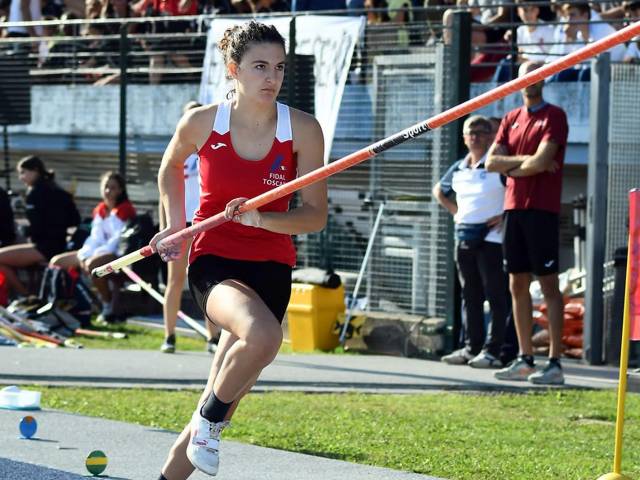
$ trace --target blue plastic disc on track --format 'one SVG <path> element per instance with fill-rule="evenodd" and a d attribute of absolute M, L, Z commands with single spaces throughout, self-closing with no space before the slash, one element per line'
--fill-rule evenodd
<path fill-rule="evenodd" d="M 19 427 L 20 432 L 22 437 L 26 439 L 29 439 L 34 436 L 37 430 L 37 423 L 34 417 L 30 416 L 24 416 L 20 422 Z"/>

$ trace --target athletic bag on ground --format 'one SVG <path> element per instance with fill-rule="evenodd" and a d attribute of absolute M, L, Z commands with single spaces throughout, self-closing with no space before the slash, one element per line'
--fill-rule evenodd
<path fill-rule="evenodd" d="M 82 280 L 79 269 L 73 268 L 66 270 L 56 266 L 49 266 L 44 272 L 40 288 L 39 299 L 47 304 L 51 304 L 65 311 L 77 319 L 83 328 L 89 326 L 93 305 L 98 303 L 94 295 Z"/>

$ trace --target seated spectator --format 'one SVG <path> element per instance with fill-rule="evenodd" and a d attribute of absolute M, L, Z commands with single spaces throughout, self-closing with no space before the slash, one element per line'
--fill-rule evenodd
<path fill-rule="evenodd" d="M 384 27 L 389 21 L 386 9 L 387 5 L 386 0 L 364 0 L 364 4 L 367 26 L 364 31 L 364 42 L 358 42 L 354 55 L 355 59 L 352 63 L 352 67 L 357 64 L 356 71 L 353 78 L 355 82 L 367 83 L 371 81 L 373 70 L 372 66 L 374 57 L 378 55 L 388 53 L 389 45 L 395 37 L 395 33 L 389 29 Z"/>
<path fill-rule="evenodd" d="M 553 45 L 549 51 L 549 55 L 554 55 L 555 46 L 565 42 L 564 26 L 568 19 L 563 8 L 563 3 L 559 0 L 550 0 L 550 8 L 555 17 L 555 21 L 556 23 L 554 27 Z M 555 59 L 551 57 L 547 57 L 544 62 L 549 62 Z"/>
<path fill-rule="evenodd" d="M 100 85 L 110 83 L 120 75 L 106 70 L 111 69 L 117 69 L 119 66 L 119 43 L 117 39 L 109 38 L 105 37 L 110 33 L 108 24 L 92 23 L 87 25 L 82 34 L 83 37 L 92 37 L 82 43 L 82 50 L 90 54 L 88 59 L 80 63 L 81 68 L 94 70 L 84 75 L 89 82 Z"/>
<path fill-rule="evenodd" d="M 445 11 L 442 7 L 449 7 L 453 8 L 457 5 L 455 0 L 424 0 L 423 2 L 424 12 L 424 21 L 426 24 L 427 45 L 435 44 L 441 36 L 443 15 Z"/>
<path fill-rule="evenodd" d="M 205 15 L 216 13 L 219 15 L 237 13 L 232 6 L 232 0 L 205 0 L 200 2 L 201 9 L 201 13 Z"/>
<path fill-rule="evenodd" d="M 10 0 L 8 22 L 38 21 L 42 19 L 42 9 L 41 0 Z M 19 38 L 38 37 L 43 35 L 43 29 L 41 25 L 34 25 L 25 26 L 11 25 L 6 28 L 7 37 Z M 40 42 L 30 45 L 27 43 L 15 43 L 11 46 L 14 52 L 28 53 L 29 48 L 36 50 Z"/>
<path fill-rule="evenodd" d="M 290 12 L 290 6 L 287 0 L 231 0 L 231 5 L 234 13 L 240 14 L 244 14 L 251 13 L 249 14 L 280 12 Z"/>
<path fill-rule="evenodd" d="M 508 54 L 508 46 L 503 42 L 490 42 L 489 38 L 487 34 L 487 29 L 474 19 L 472 23 L 471 42 L 471 46 L 472 50 L 470 64 L 470 82 L 485 82 L 491 80 L 498 64 Z M 448 9 L 444 12 L 442 21 L 443 23 L 442 39 L 445 45 L 450 45 L 453 41 L 453 14 L 460 10 L 452 9 Z"/>
<path fill-rule="evenodd" d="M 471 44 L 472 42 L 472 54 L 470 64 L 470 82 L 483 82 L 490 81 L 495 74 L 497 66 L 500 66 L 507 55 L 509 50 L 508 44 L 501 42 L 489 42 L 486 29 L 476 23 L 472 27 Z"/>
<path fill-rule="evenodd" d="M 113 289 L 120 286 L 119 282 L 107 277 L 96 278 L 91 276 L 92 270 L 115 259 L 120 237 L 127 221 L 135 216 L 136 212 L 127 195 L 125 179 L 119 173 L 107 172 L 101 177 L 101 191 L 103 200 L 94 208 L 91 232 L 80 250 L 63 253 L 52 258 L 49 264 L 66 269 L 80 266 L 84 272 L 91 277 L 103 304 L 101 313 L 98 320 L 104 322 L 112 322 L 117 320 L 113 313 Z"/>
<path fill-rule="evenodd" d="M 376 25 L 388 22 L 389 18 L 386 12 L 383 11 L 387 6 L 386 0 L 365 0 L 364 5 L 366 10 L 367 20 L 367 25 Z"/>
<path fill-rule="evenodd" d="M 108 19 L 124 19 L 132 16 L 131 4 L 126 0 L 108 0 L 103 3 L 99 18 Z M 111 34 L 119 34 L 120 24 L 113 24 L 107 25 L 107 31 Z M 129 24 L 129 32 L 133 33 L 136 25 L 134 24 Z"/>
<path fill-rule="evenodd" d="M 640 0 L 628 0 L 624 2 L 624 6 L 625 18 L 627 25 L 637 21 L 640 21 Z"/>
<path fill-rule="evenodd" d="M 523 25 L 518 26 L 516 32 L 516 40 L 518 52 L 515 57 L 509 56 L 504 60 L 499 65 L 493 79 L 496 82 L 502 82 L 511 80 L 514 76 L 520 64 L 526 61 L 545 61 L 554 43 L 555 31 L 554 27 L 541 21 L 540 18 L 540 7 L 534 2 L 530 2 L 526 0 L 516 0 L 518 17 L 522 21 Z M 507 42 L 511 42 L 511 29 L 505 33 L 504 37 Z"/>
<path fill-rule="evenodd" d="M 42 67 L 48 58 L 50 53 L 50 47 L 51 41 L 46 41 L 42 40 L 44 41 L 39 42 L 38 51 L 38 59 L 37 66 Z M 43 37 L 54 37 L 58 32 L 58 27 L 55 25 L 48 24 L 43 26 Z M 52 16 L 44 16 L 43 19 L 45 21 L 52 21 L 57 19 Z"/>
<path fill-rule="evenodd" d="M 166 34 L 165 38 L 156 38 L 145 41 L 145 48 L 150 51 L 149 70 L 149 83 L 154 84 L 160 83 L 162 76 L 161 70 L 165 67 L 165 62 L 168 58 L 174 66 L 181 68 L 188 68 L 192 66 L 188 58 L 183 51 L 187 49 L 186 41 L 176 34 L 189 32 L 193 29 L 190 21 L 160 20 L 151 22 L 150 33 L 157 34 Z M 137 16 L 157 16 L 162 17 L 196 15 L 198 11 L 198 0 L 139 0 L 130 7 Z"/>
<path fill-rule="evenodd" d="M 250 0 L 251 5 L 253 13 L 261 13 L 284 12 L 290 12 L 290 6 L 286 0 Z"/>
<path fill-rule="evenodd" d="M 41 0 L 10 0 L 8 22 L 38 21 L 42 19 L 42 7 Z M 7 27 L 7 37 L 33 37 L 42 36 L 43 30 L 41 25 L 20 26 L 16 25 Z"/>
<path fill-rule="evenodd" d="M 53 19 L 60 18 L 64 11 L 64 2 L 61 0 L 41 0 L 41 12 L 44 17 L 52 17 Z"/>
<path fill-rule="evenodd" d="M 66 13 L 73 15 L 77 18 L 82 18 L 84 14 L 85 8 L 85 0 L 64 0 L 64 5 Z"/>
<path fill-rule="evenodd" d="M 453 29 L 452 31 L 453 23 L 453 14 L 457 12 L 464 11 L 460 9 L 452 8 L 453 9 L 448 9 L 443 13 L 442 22 L 442 40 L 445 45 L 451 45 L 453 42 Z M 474 17 L 473 22 L 480 23 Z"/>
<path fill-rule="evenodd" d="M 15 226 L 13 209 L 11 203 L 8 193 L 4 189 L 0 187 L 0 247 L 4 247 L 13 244 L 15 240 Z"/>
<path fill-rule="evenodd" d="M 632 63 L 636 64 L 640 63 L 640 36 L 632 39 L 627 47 L 623 61 L 625 63 Z"/>
<path fill-rule="evenodd" d="M 547 60 L 551 61 L 555 60 L 560 56 L 568 54 L 579 49 L 587 43 L 599 40 L 614 32 L 614 28 L 608 24 L 600 21 L 590 21 L 594 18 L 588 3 L 565 3 L 561 9 L 569 22 L 563 26 L 564 36 L 564 43 L 554 45 Z M 550 81 L 560 81 L 589 80 L 589 75 L 583 73 L 588 72 L 588 68 L 583 65 L 576 68 L 566 70 L 552 77 Z M 613 62 L 619 62 L 623 60 L 625 51 L 624 45 L 617 45 L 608 50 Z"/>
<path fill-rule="evenodd" d="M 0 22 L 7 22 L 8 20 L 9 12 L 11 1 L 12 0 L 0 0 Z M 5 28 L 0 28 L 0 38 L 4 37 Z"/>
<path fill-rule="evenodd" d="M 65 251 L 67 242 L 67 228 L 77 226 L 80 222 L 80 216 L 71 195 L 56 184 L 54 180 L 54 173 L 46 169 L 41 159 L 35 156 L 29 156 L 24 158 L 19 162 L 17 167 L 19 178 L 27 187 L 25 206 L 28 225 L 24 233 L 32 242 L 12 245 L 0 248 L 0 270 L 5 276 L 9 290 L 23 296 L 36 292 L 29 292 L 19 279 L 14 269 L 40 265 L 45 263 L 54 256 Z"/>
<path fill-rule="evenodd" d="M 626 63 L 640 63 L 640 36 L 637 36 L 630 41 L 626 49 L 623 61 Z M 638 21 L 640 20 L 640 1 L 635 1 L 625 2 L 624 8 L 625 10 L 625 16 L 629 22 Z"/>
<path fill-rule="evenodd" d="M 408 47 L 410 43 L 410 26 L 409 24 L 413 22 L 413 17 L 412 4 L 411 0 L 387 0 L 389 21 L 394 25 L 397 36 L 397 45 L 404 48 Z"/>
<path fill-rule="evenodd" d="M 74 13 L 66 12 L 61 17 L 62 23 L 58 25 L 55 32 L 52 36 L 53 38 L 49 39 L 46 46 L 47 54 L 40 66 L 44 69 L 54 69 L 75 68 L 75 62 L 74 53 L 78 48 L 78 43 L 77 41 L 56 37 L 72 37 L 77 35 L 79 25 L 64 23 L 67 20 L 75 20 L 78 18 Z M 64 82 L 71 80 L 63 75 L 55 76 L 55 80 Z M 52 77 L 47 76 L 48 83 L 52 81 Z"/>
<path fill-rule="evenodd" d="M 103 5 L 100 0 L 85 0 L 85 8 L 84 17 L 87 19 L 99 19 L 102 11 Z"/>
<path fill-rule="evenodd" d="M 458 6 L 466 4 L 470 9 L 475 20 L 484 25 L 489 26 L 498 23 L 502 23 L 509 20 L 509 7 L 502 5 L 504 2 L 497 0 L 466 0 L 468 1 L 458 2 Z"/>
<path fill-rule="evenodd" d="M 231 0 L 231 5 L 234 13 L 241 14 L 248 14 L 253 13 L 253 8 L 250 0 Z"/>
<path fill-rule="evenodd" d="M 600 19 L 608 21 L 612 21 L 612 26 L 620 28 L 619 27 L 623 24 L 617 20 L 623 19 L 625 15 L 623 1 L 609 1 L 605 2 L 595 1 L 590 3 L 592 10 L 597 13 Z"/>
<path fill-rule="evenodd" d="M 533 2 L 517 0 L 517 12 L 518 16 L 524 25 L 518 26 L 517 31 L 518 59 L 518 64 L 527 61 L 545 61 L 553 44 L 554 38 L 554 27 L 541 21 L 539 17 L 540 13 L 540 8 Z"/>

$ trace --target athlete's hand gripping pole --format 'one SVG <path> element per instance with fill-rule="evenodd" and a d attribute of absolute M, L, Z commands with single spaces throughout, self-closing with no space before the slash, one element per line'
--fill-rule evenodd
<path fill-rule="evenodd" d="M 540 68 L 508 82 L 448 110 L 379 141 L 316 170 L 249 200 L 238 208 L 238 214 L 257 208 L 346 169 L 404 142 L 447 124 L 467 114 L 529 86 L 605 51 L 640 34 L 640 20 L 626 27 Z M 226 222 L 224 211 L 164 238 L 160 242 L 170 245 L 187 240 L 197 234 Z M 93 270 L 93 274 L 100 277 L 119 270 L 123 267 L 156 253 L 149 245 L 139 250 L 115 260 Z"/>

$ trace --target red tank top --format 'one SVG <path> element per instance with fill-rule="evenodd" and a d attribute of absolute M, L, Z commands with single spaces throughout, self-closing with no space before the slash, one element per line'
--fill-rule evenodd
<path fill-rule="evenodd" d="M 270 151 L 263 159 L 255 161 L 241 158 L 234 150 L 231 139 L 230 126 L 231 102 L 225 102 L 218 106 L 212 133 L 199 151 L 201 196 L 199 207 L 194 216 L 194 224 L 223 211 L 230 200 L 240 197 L 252 198 L 294 179 L 297 174 L 297 164 L 294 156 L 289 107 L 277 102 L 277 123 L 276 134 Z M 275 233 L 264 229 L 246 226 L 233 222 L 228 222 L 196 235 L 188 258 L 191 264 L 199 255 L 210 254 L 233 259 L 259 261 L 274 261 L 294 266 L 296 261 L 296 252 L 290 235 Z M 288 210 L 291 194 L 259 208 L 261 212 L 284 212 Z"/>

